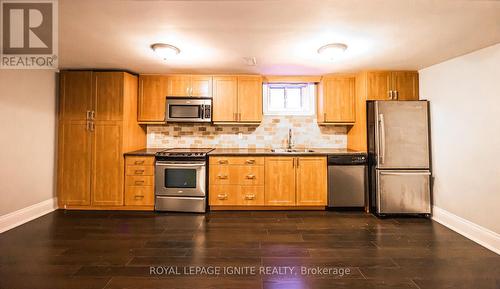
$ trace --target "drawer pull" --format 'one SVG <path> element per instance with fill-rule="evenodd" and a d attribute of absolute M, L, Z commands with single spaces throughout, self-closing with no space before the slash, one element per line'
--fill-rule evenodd
<path fill-rule="evenodd" d="M 228 176 L 226 175 L 218 175 L 217 177 L 220 179 L 228 179 Z"/>
<path fill-rule="evenodd" d="M 144 160 L 140 161 L 135 161 L 134 164 L 136 165 L 140 165 L 144 164 Z"/>
<path fill-rule="evenodd" d="M 143 185 L 144 183 L 144 181 L 135 181 L 135 185 Z"/>
<path fill-rule="evenodd" d="M 142 199 L 145 197 L 142 195 L 136 195 L 135 194 L 134 199 Z"/>
<path fill-rule="evenodd" d="M 228 164 L 228 160 L 219 160 L 218 163 L 221 164 Z"/>
<path fill-rule="evenodd" d="M 143 174 L 144 172 L 144 170 L 135 170 L 135 174 Z"/>
<path fill-rule="evenodd" d="M 226 194 L 218 194 L 217 196 L 219 200 L 226 200 L 228 197 L 228 195 Z"/>
<path fill-rule="evenodd" d="M 245 200 L 254 200 L 255 199 L 255 195 L 245 195 Z"/>
<path fill-rule="evenodd" d="M 246 160 L 245 163 L 248 164 L 255 164 L 256 161 L 254 160 Z"/>
<path fill-rule="evenodd" d="M 249 174 L 251 175 L 246 175 L 246 179 L 254 179 L 257 177 L 254 175 Z"/>

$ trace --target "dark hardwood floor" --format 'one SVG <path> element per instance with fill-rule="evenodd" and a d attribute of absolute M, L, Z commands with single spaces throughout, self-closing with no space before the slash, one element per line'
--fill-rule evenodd
<path fill-rule="evenodd" d="M 249 288 L 297 289 L 302 288 L 411 288 L 500 289 L 500 256 L 434 222 L 424 219 L 381 219 L 361 213 L 317 212 L 213 212 L 205 215 L 141 212 L 88 212 L 59 210 L 0 235 L 0 289 L 60 289 L 98 289 L 209 288 L 226 289 Z M 293 267 L 295 271 L 280 275 L 251 274 L 235 275 L 226 272 L 219 275 L 150 275 L 151 266 L 177 266 L 178 271 L 188 266 L 211 266 L 225 268 L 241 267 L 262 268 Z M 318 267 L 345 270 L 343 275 L 338 271 L 322 275 L 297 273 L 301 266 L 309 269 Z"/>

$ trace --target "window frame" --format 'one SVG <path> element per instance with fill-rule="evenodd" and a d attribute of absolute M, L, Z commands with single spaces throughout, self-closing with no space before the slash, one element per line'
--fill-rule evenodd
<path fill-rule="evenodd" d="M 273 116 L 285 116 L 289 115 L 296 116 L 316 116 L 316 99 L 317 85 L 314 83 L 263 83 L 263 114 Z M 297 110 L 289 109 L 285 108 L 281 110 L 273 110 L 269 108 L 270 100 L 270 89 L 273 87 L 282 87 L 285 89 L 285 93 L 284 106 L 286 106 L 286 87 L 301 87 L 302 85 L 303 89 L 301 92 L 301 103 L 301 109 Z M 305 107 L 307 103 L 308 107 Z"/>

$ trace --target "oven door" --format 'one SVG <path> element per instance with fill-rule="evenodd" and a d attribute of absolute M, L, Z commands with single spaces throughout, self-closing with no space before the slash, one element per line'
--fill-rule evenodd
<path fill-rule="evenodd" d="M 206 163 L 202 161 L 156 161 L 155 178 L 155 189 L 156 195 L 165 196 L 200 197 L 206 197 Z"/>
<path fill-rule="evenodd" d="M 205 99 L 167 99 L 166 116 L 166 122 L 211 122 L 211 100 Z"/>

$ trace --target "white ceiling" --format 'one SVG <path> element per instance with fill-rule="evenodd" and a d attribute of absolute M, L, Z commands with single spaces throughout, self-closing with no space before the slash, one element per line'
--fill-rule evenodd
<path fill-rule="evenodd" d="M 175 1 L 163 0 L 59 0 L 59 62 L 61 68 L 103 68 L 126 69 L 141 73 L 258 73 L 270 75 L 308 75 L 341 72 L 352 72 L 364 69 L 419 69 L 500 42 L 500 1 L 432 0 L 236 0 Z M 350 46 L 342 58 L 332 62 L 322 58 L 316 52 L 319 47 L 331 42 L 342 42 Z M 179 47 L 182 52 L 177 57 L 166 62 L 157 57 L 150 48 L 151 44 L 158 42 L 168 43 Z M 258 66 L 247 66 L 242 57 L 257 57 Z"/>

